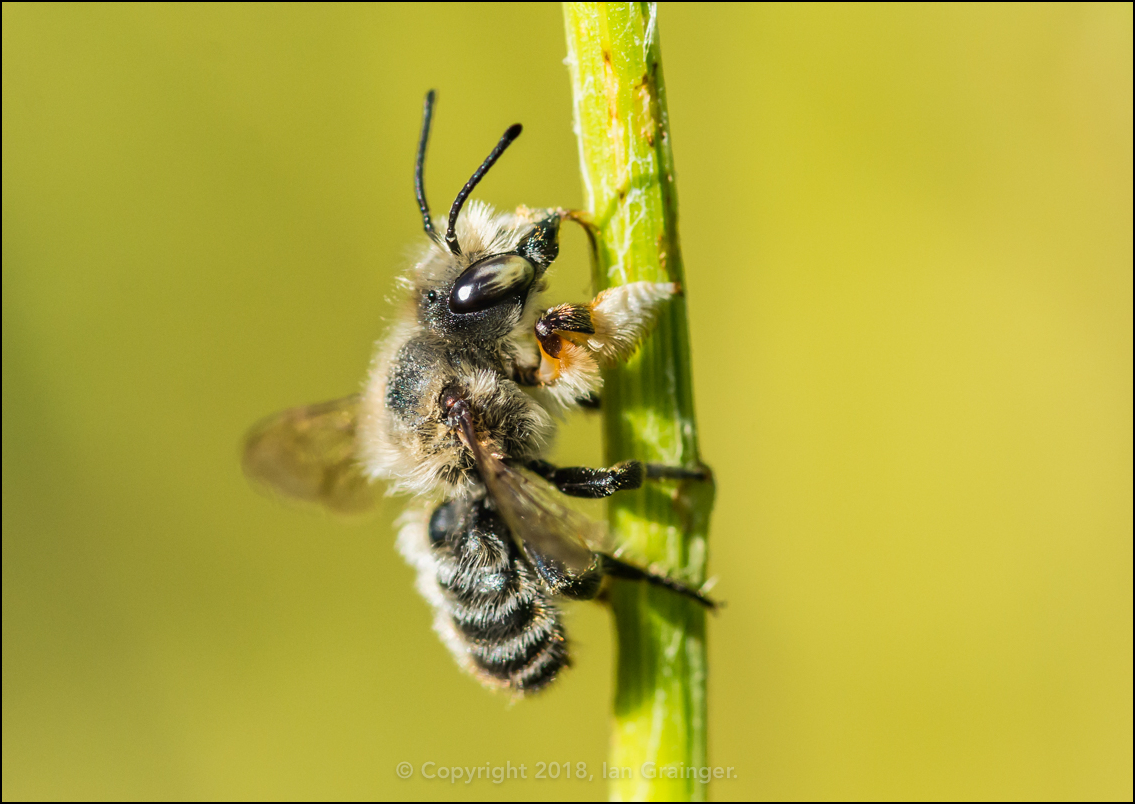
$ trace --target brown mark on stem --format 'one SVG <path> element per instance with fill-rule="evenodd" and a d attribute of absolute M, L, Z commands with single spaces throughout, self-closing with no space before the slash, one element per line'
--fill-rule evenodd
<path fill-rule="evenodd" d="M 604 48 L 603 53 L 603 77 L 609 124 L 608 129 L 617 168 L 620 176 L 624 175 L 626 166 L 625 121 L 619 119 L 618 109 L 619 105 L 619 83 L 614 67 L 612 53 Z M 620 199 L 625 195 L 625 191 L 620 195 Z"/>
<path fill-rule="evenodd" d="M 654 111 L 656 104 L 655 94 L 651 85 L 651 77 L 649 73 L 644 73 L 640 81 L 635 85 L 634 90 L 639 96 L 642 106 L 642 112 L 643 124 L 641 128 L 641 134 L 646 140 L 649 146 L 653 148 L 655 144 L 655 133 L 659 127 Z"/>

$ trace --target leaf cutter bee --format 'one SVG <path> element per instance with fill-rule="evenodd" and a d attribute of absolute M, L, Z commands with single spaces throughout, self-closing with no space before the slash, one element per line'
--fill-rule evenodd
<path fill-rule="evenodd" d="M 522 130 L 511 125 L 454 199 L 443 232 L 430 215 L 422 176 L 435 96 L 426 95 L 415 172 L 416 195 L 428 239 L 417 262 L 401 281 L 405 304 L 400 319 L 378 346 L 362 392 L 339 400 L 284 411 L 253 426 L 245 442 L 243 465 L 247 477 L 287 497 L 318 504 L 335 513 L 354 514 L 374 507 L 381 488 L 416 498 L 402 519 L 397 548 L 418 573 L 418 589 L 435 608 L 435 629 L 461 665 L 485 684 L 523 695 L 546 687 L 570 661 L 559 601 L 596 598 L 607 575 L 645 581 L 713 607 L 712 600 L 680 580 L 622 561 L 605 548 L 604 527 L 567 506 L 564 495 L 598 498 L 641 486 L 649 477 L 704 481 L 706 470 L 653 466 L 630 460 L 607 468 L 555 467 L 542 459 L 559 417 L 569 410 L 594 403 L 601 383 L 599 370 L 632 354 L 675 289 L 673 284 L 640 282 L 605 290 L 588 304 L 538 308 L 546 273 L 557 256 L 559 225 L 573 214 L 560 209 L 496 211 L 468 196 Z"/>

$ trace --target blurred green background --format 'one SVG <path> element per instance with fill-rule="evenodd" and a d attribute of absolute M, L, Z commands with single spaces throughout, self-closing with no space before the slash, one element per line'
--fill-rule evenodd
<path fill-rule="evenodd" d="M 410 185 L 422 94 L 435 86 L 440 97 L 427 179 L 434 204 L 445 205 L 507 124 L 522 120 L 526 132 L 477 193 L 497 205 L 572 206 L 582 202 L 559 5 L 121 6 L 3 5 L 3 798 L 604 798 L 600 780 L 456 784 L 395 777 L 396 763 L 459 765 L 584 761 L 597 773 L 605 758 L 612 655 L 605 610 L 580 604 L 569 615 L 578 665 L 549 694 L 513 706 L 462 676 L 429 628 L 429 615 L 393 545 L 394 503 L 373 522 L 352 526 L 281 506 L 251 491 L 238 470 L 238 444 L 247 425 L 273 410 L 353 392 L 386 325 L 393 279 L 422 235 Z M 713 787 L 714 798 L 1130 798 L 1132 794 L 1132 6 L 662 7 L 659 17 L 677 164 L 702 450 L 720 478 L 711 559 L 729 607 L 711 622 L 711 760 L 740 774 Z M 587 294 L 586 245 L 569 231 L 553 297 L 579 300 Z M 562 431 L 557 458 L 598 463 L 599 424 L 583 417 Z"/>

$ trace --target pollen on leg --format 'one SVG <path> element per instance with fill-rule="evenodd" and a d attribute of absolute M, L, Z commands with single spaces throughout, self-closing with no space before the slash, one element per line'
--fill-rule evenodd
<path fill-rule="evenodd" d="M 600 383 L 599 366 L 588 349 L 561 337 L 558 357 L 552 357 L 541 347 L 541 363 L 539 374 L 540 381 L 547 385 L 554 383 L 561 385 L 566 393 L 573 394 L 572 398 L 589 395 Z"/>
<path fill-rule="evenodd" d="M 561 360 L 558 355 L 562 355 L 564 340 L 558 336 L 554 336 L 558 342 L 558 349 L 554 350 L 558 356 L 550 355 L 543 342 L 539 343 L 541 360 L 537 375 L 540 382 L 546 386 L 555 382 L 561 377 Z"/>

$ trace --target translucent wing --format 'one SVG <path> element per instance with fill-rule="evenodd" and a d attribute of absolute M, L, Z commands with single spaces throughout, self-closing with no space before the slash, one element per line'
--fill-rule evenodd
<path fill-rule="evenodd" d="M 365 476 L 357 459 L 356 429 L 360 399 L 355 395 L 324 403 L 290 409 L 266 418 L 254 426 L 246 437 L 243 456 L 243 469 L 249 479 L 287 498 L 320 505 L 337 514 L 360 514 L 376 506 L 378 491 Z"/>
<path fill-rule="evenodd" d="M 486 485 L 501 514 L 530 561 L 542 569 L 554 561 L 550 569 L 573 579 L 593 568 L 596 560 L 593 546 L 605 542 L 606 530 L 604 524 L 585 516 L 562 502 L 563 495 L 548 482 L 532 473 L 511 467 L 495 459 L 490 478 L 486 476 Z"/>
<path fill-rule="evenodd" d="M 606 530 L 603 524 L 587 517 L 565 504 L 563 496 L 553 485 L 533 473 L 510 466 L 477 440 L 470 420 L 461 422 L 463 439 L 472 451 L 480 474 L 498 510 L 525 554 L 547 580 L 566 584 L 597 566 L 598 560 L 594 549 L 605 541 Z"/>

